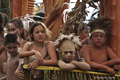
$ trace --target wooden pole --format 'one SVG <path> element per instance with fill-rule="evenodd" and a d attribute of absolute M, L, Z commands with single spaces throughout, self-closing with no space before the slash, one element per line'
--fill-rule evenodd
<path fill-rule="evenodd" d="M 9 0 L 9 19 L 12 19 L 13 17 L 13 0 Z"/>
<path fill-rule="evenodd" d="M 120 59 L 120 0 L 101 0 L 100 3 L 100 16 L 107 16 L 111 18 L 112 20 L 111 30 L 108 42 L 108 46 L 109 44 L 110 46 L 113 50 L 118 56 Z"/>

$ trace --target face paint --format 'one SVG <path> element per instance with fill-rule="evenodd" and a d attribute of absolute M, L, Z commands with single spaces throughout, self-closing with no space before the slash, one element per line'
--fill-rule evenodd
<path fill-rule="evenodd" d="M 75 46 L 73 42 L 74 41 L 69 40 L 65 40 L 65 42 L 64 40 L 61 46 L 60 45 L 60 49 L 62 56 L 62 57 L 64 61 L 69 63 L 70 62 L 74 59 L 75 53 Z"/>

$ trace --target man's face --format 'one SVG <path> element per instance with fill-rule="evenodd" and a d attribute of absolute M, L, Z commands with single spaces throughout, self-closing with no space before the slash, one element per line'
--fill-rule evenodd
<path fill-rule="evenodd" d="M 101 46 L 105 44 L 106 38 L 105 34 L 101 32 L 96 32 L 92 34 L 92 38 L 91 39 L 93 43 L 93 45 L 97 46 Z"/>
<path fill-rule="evenodd" d="M 7 32 L 10 33 L 14 33 L 18 35 L 19 37 L 21 34 L 22 30 L 16 27 L 14 24 L 10 23 L 9 23 L 7 27 Z"/>
<path fill-rule="evenodd" d="M 75 55 L 74 56 L 75 52 L 73 51 L 64 51 L 66 52 L 62 52 L 62 56 L 64 61 L 68 63 L 72 61 L 73 60 Z"/>
<path fill-rule="evenodd" d="M 63 61 L 68 62 L 68 63 L 72 61 L 74 59 L 75 53 L 75 43 L 74 45 L 73 41 L 69 40 L 65 40 L 62 44 L 60 48 L 60 51 L 62 55 Z"/>
<path fill-rule="evenodd" d="M 8 53 L 12 56 L 16 56 L 14 55 L 18 54 L 18 50 L 19 44 L 15 43 L 9 43 L 7 44 L 6 45 L 6 49 Z"/>

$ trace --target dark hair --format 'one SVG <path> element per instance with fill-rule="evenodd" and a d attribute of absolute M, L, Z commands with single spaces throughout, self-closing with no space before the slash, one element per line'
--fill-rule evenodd
<path fill-rule="evenodd" d="M 15 25 L 16 27 L 20 29 L 21 27 L 23 30 L 23 23 L 21 19 L 20 18 L 16 18 L 11 20 L 8 22 L 8 24 L 11 23 Z M 25 40 L 24 32 L 22 30 L 21 37 L 21 38 Z M 7 26 L 6 25 L 6 27 L 7 27 Z"/>
<path fill-rule="evenodd" d="M 39 21 L 44 22 L 42 20 L 43 18 L 41 17 L 44 17 L 44 13 L 40 12 L 41 13 L 36 13 L 34 17 L 32 18 L 36 21 Z"/>
<path fill-rule="evenodd" d="M 0 27 L 2 27 L 2 23 L 4 19 L 4 17 L 1 11 L 0 13 Z"/>
<path fill-rule="evenodd" d="M 23 24 L 21 20 L 22 19 L 16 18 L 11 20 L 7 23 L 12 23 L 18 28 L 23 28 Z"/>
<path fill-rule="evenodd" d="M 44 31 L 45 31 L 46 36 L 46 40 L 48 40 L 51 36 L 51 31 L 49 31 L 47 27 L 46 28 L 45 24 L 39 21 L 37 21 L 31 25 L 29 29 L 29 35 L 33 34 L 31 35 L 33 36 L 30 37 L 33 42 L 34 40 L 33 35 L 34 28 L 40 25 L 42 26 Z"/>
<path fill-rule="evenodd" d="M 2 26 L 1 28 L 0 26 L 0 33 L 2 33 L 4 31 Z"/>
<path fill-rule="evenodd" d="M 100 16 L 102 17 L 95 18 L 90 21 L 88 25 L 90 28 L 90 33 L 96 29 L 100 29 L 105 31 L 106 34 L 109 34 L 110 30 L 110 26 L 112 23 L 112 19 L 108 17 L 104 17 Z"/>
<path fill-rule="evenodd" d="M 8 21 L 8 17 L 4 12 L 3 14 L 4 18 L 4 22 L 6 23 L 4 25 L 5 27 Z"/>
<path fill-rule="evenodd" d="M 83 26 L 80 28 L 78 29 L 82 32 L 84 29 L 88 28 L 88 25 L 86 23 L 83 23 Z"/>
<path fill-rule="evenodd" d="M 4 43 L 5 45 L 9 43 L 19 43 L 19 40 L 17 35 L 12 33 L 10 33 L 6 35 L 4 39 Z"/>

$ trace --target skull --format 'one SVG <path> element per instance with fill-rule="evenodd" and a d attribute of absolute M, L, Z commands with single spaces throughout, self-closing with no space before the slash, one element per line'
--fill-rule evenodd
<path fill-rule="evenodd" d="M 62 56 L 63 61 L 64 61 L 68 63 L 72 61 L 74 59 L 75 55 L 75 43 L 74 45 L 73 41 L 69 40 L 64 40 L 60 47 L 60 52 Z"/>

